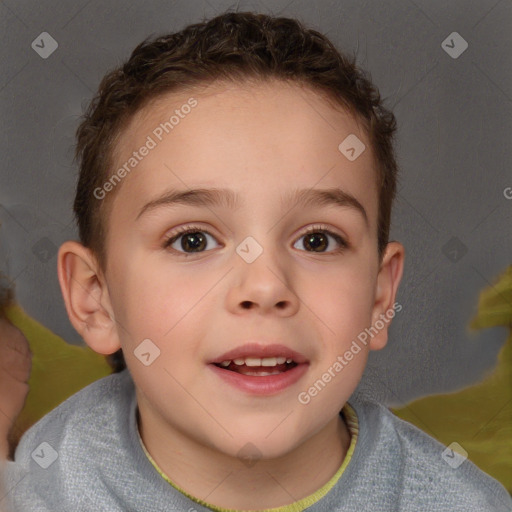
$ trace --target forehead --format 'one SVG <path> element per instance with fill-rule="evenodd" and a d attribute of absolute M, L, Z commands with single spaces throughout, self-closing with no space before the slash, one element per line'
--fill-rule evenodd
<path fill-rule="evenodd" d="M 372 223 L 376 225 L 377 203 L 376 174 L 372 152 L 365 131 L 360 122 L 340 106 L 336 108 L 322 96 L 310 88 L 278 81 L 253 84 L 215 84 L 199 90 L 167 94 L 156 99 L 137 113 L 120 135 L 114 156 L 116 168 L 135 158 L 139 159 L 124 181 L 113 202 L 136 208 L 169 188 L 230 188 L 243 197 L 246 205 L 261 205 L 276 199 L 275 204 L 290 189 L 338 187 L 356 197 L 363 204 Z M 352 161 L 342 152 L 344 140 L 358 141 L 366 147 L 360 156 Z M 133 154 L 145 146 L 152 147 L 143 157 Z"/>

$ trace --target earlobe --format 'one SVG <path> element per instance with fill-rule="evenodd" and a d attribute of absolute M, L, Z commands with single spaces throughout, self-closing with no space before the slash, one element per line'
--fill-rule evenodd
<path fill-rule="evenodd" d="M 377 286 L 374 306 L 372 314 L 372 326 L 377 333 L 370 342 L 370 350 L 379 350 L 384 348 L 387 343 L 389 326 L 397 311 L 402 310 L 395 307 L 396 303 L 395 301 L 398 288 L 402 277 L 404 264 L 405 252 L 403 245 L 397 242 L 390 242 L 387 246 L 382 261 L 377 278 Z"/>
<path fill-rule="evenodd" d="M 103 279 L 96 259 L 90 249 L 75 241 L 66 241 L 60 248 L 58 254 L 58 277 L 66 308 L 70 321 L 86 342 L 95 351 L 102 354 L 111 354 L 120 348 L 120 344 L 106 284 Z"/>

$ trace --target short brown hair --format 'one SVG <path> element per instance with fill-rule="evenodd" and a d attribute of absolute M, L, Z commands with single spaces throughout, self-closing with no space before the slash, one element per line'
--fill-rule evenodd
<path fill-rule="evenodd" d="M 152 100 L 164 94 L 224 80 L 241 83 L 252 79 L 261 80 L 278 79 L 307 86 L 350 111 L 362 121 L 370 141 L 376 161 L 379 202 L 378 212 L 378 250 L 380 259 L 388 242 L 392 204 L 396 191 L 397 169 L 392 141 L 396 126 L 395 116 L 383 106 L 378 91 L 364 72 L 355 65 L 355 60 L 339 52 L 327 37 L 314 30 L 305 28 L 298 20 L 248 12 L 226 12 L 208 21 L 190 25 L 179 32 L 146 40 L 136 47 L 127 61 L 104 77 L 77 130 L 76 156 L 80 170 L 74 206 L 81 242 L 92 250 L 103 270 L 106 264 L 107 204 L 113 193 L 105 199 L 97 199 L 93 192 L 107 181 L 113 173 L 113 155 L 119 135 L 135 114 Z"/>

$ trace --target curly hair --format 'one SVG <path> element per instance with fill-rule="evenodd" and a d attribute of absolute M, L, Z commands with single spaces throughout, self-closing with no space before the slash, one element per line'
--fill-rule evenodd
<path fill-rule="evenodd" d="M 166 93 L 189 90 L 219 81 L 243 82 L 275 79 L 304 85 L 351 112 L 362 122 L 370 141 L 376 162 L 379 203 L 378 208 L 378 250 L 380 259 L 388 242 L 392 205 L 396 191 L 397 170 L 392 139 L 397 126 L 394 115 L 383 106 L 378 90 L 363 71 L 356 66 L 355 60 L 339 52 L 329 39 L 315 30 L 307 29 L 297 20 L 247 12 L 226 12 L 208 21 L 189 25 L 180 32 L 145 40 L 134 49 L 129 59 L 104 77 L 77 130 L 76 159 L 79 163 L 79 175 L 74 206 L 81 242 L 91 249 L 103 271 L 106 264 L 105 243 L 107 231 L 108 204 L 114 194 L 110 193 L 105 199 L 98 199 L 93 192 L 112 176 L 113 156 L 118 138 L 133 116 L 151 101 Z"/>

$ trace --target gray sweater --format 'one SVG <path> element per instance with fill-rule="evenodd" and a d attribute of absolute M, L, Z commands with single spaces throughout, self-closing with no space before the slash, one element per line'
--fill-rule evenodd
<path fill-rule="evenodd" d="M 20 512 L 59 512 L 98 511 L 111 512 L 204 511 L 211 510 L 190 499 L 165 481 L 158 473 L 144 453 L 137 432 L 135 390 L 127 370 L 94 383 L 70 398 L 33 426 L 23 437 L 17 449 L 14 462 L 7 463 L 3 477 L 6 496 L 0 494 L 0 510 Z M 457 458 L 451 451 L 442 455 L 446 448 L 412 425 L 397 418 L 382 405 L 353 397 L 349 402 L 356 412 L 359 423 L 359 434 L 352 458 L 341 477 L 330 491 L 315 504 L 305 509 L 311 512 L 373 511 L 380 512 L 441 512 L 512 511 L 512 499 L 502 485 L 481 471 L 467 459 L 457 467 Z"/>

